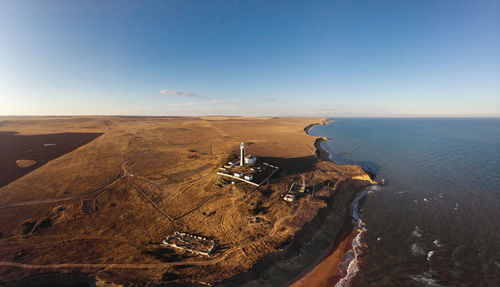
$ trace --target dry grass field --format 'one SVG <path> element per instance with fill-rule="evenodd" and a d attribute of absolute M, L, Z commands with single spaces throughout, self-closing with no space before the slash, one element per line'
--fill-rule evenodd
<path fill-rule="evenodd" d="M 144 285 L 171 282 L 216 282 L 249 269 L 260 258 L 283 247 L 303 225 L 312 220 L 336 186 L 336 182 L 351 178 L 370 180 L 358 166 L 337 166 L 330 162 L 317 160 L 315 138 L 307 135 L 303 128 L 324 119 L 312 118 L 173 117 L 2 117 L 0 121 L 0 132 L 28 145 L 19 145 L 3 139 L 0 143 L 3 157 L 0 167 L 15 166 L 18 159 L 35 160 L 36 164 L 28 169 L 9 173 L 0 189 L 0 282 L 13 280 L 36 273 L 53 272 L 87 274 L 108 282 Z M 241 140 L 246 142 L 247 151 L 280 168 L 268 185 L 257 188 L 241 183 L 217 187 L 219 163 L 230 153 L 238 151 Z M 218 240 L 221 247 L 212 257 L 203 257 L 162 248 L 159 243 L 174 231 L 187 232 Z M 293 203 L 282 201 L 288 183 L 292 180 L 299 181 L 301 174 L 305 174 L 309 186 L 315 186 L 318 196 L 314 198 L 307 196 Z M 82 211 L 83 199 L 95 200 L 96 211 L 87 213 Z M 247 220 L 256 215 L 263 219 L 256 223 Z M 16 152 L 5 157 L 6 150 Z"/>

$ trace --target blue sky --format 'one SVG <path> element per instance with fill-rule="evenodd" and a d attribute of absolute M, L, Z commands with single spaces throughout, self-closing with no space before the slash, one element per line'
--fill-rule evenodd
<path fill-rule="evenodd" d="M 2 0 L 0 4 L 0 115 L 287 115 L 310 116 L 500 116 L 500 2 L 496 1 L 143 1 L 44 1 Z"/>

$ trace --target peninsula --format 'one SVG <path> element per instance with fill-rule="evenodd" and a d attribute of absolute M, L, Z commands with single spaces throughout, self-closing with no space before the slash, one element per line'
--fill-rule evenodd
<path fill-rule="evenodd" d="M 345 191 L 338 213 L 346 220 L 350 200 L 360 188 L 374 183 L 359 166 L 335 164 L 327 159 L 320 147 L 321 138 L 309 136 L 306 129 L 314 125 L 326 123 L 328 119 L 288 117 L 279 118 L 273 117 L 97 117 L 0 117 L 0 153 L 3 172 L 0 188 L 0 282 L 11 282 L 40 273 L 84 274 L 94 280 L 118 284 L 136 285 L 169 283 L 174 284 L 195 283 L 204 284 L 221 282 L 250 269 L 265 256 L 286 249 L 300 230 L 311 223 L 321 209 L 327 209 L 341 189 Z M 337 235 L 343 234 L 344 221 L 339 223 Z"/>

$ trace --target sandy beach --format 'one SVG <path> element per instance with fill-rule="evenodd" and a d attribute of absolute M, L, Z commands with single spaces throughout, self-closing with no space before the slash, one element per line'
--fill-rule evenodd
<path fill-rule="evenodd" d="M 324 287 L 329 287 L 333 286 L 338 282 L 340 278 L 339 273 L 339 264 L 344 260 L 344 256 L 346 252 L 352 248 L 352 240 L 356 237 L 357 233 L 353 232 L 347 235 L 344 239 L 337 243 L 336 243 L 332 253 L 324 259 L 315 267 L 302 278 L 291 285 L 293 287 L 311 286 Z"/>

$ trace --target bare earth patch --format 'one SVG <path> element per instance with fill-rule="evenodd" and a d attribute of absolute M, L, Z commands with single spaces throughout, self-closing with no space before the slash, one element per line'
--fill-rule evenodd
<path fill-rule="evenodd" d="M 28 168 L 36 164 L 37 162 L 34 160 L 20 159 L 15 161 L 18 167 L 23 168 Z"/>

